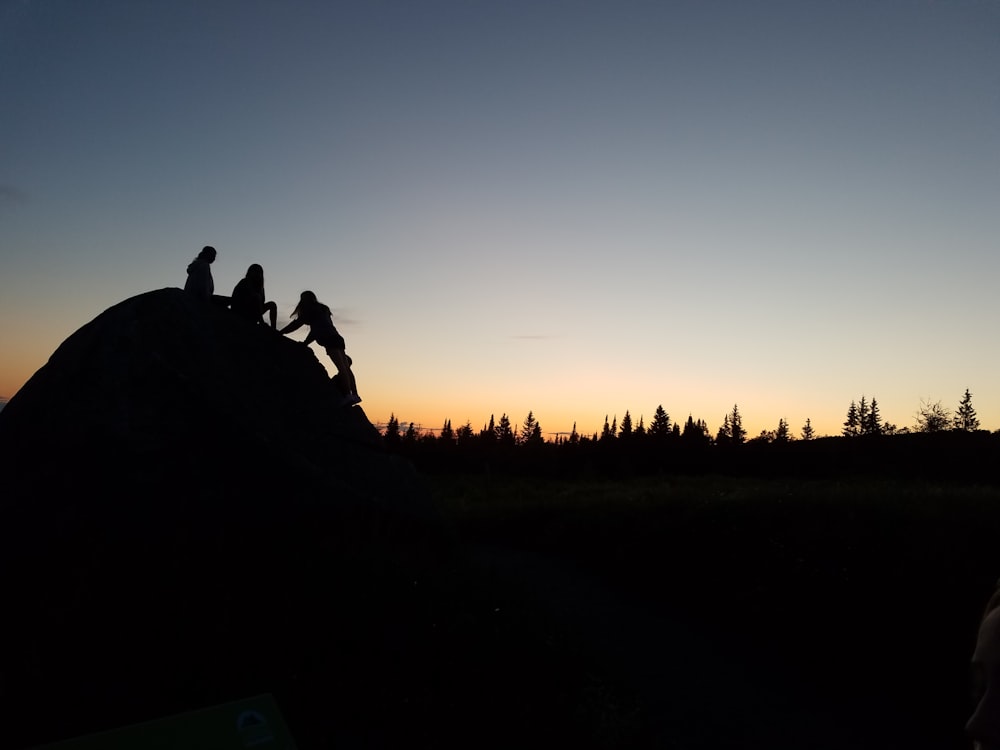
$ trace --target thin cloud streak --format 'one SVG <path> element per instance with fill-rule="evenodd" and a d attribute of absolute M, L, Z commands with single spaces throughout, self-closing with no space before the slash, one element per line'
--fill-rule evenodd
<path fill-rule="evenodd" d="M 351 308 L 332 308 L 334 324 L 338 327 L 358 327 L 362 324 L 362 320 L 354 316 Z"/>

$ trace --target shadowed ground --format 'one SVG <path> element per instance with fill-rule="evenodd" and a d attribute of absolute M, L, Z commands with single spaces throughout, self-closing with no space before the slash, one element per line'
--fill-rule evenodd
<path fill-rule="evenodd" d="M 887 747 L 968 749 L 962 729 L 971 708 L 968 664 L 981 611 L 1000 566 L 994 531 L 1000 527 L 1000 491 L 991 486 L 867 480 L 844 483 L 806 480 L 776 481 L 711 477 L 667 477 L 621 481 L 542 481 L 533 479 L 436 476 L 434 492 L 484 568 L 517 584 L 525 595 L 595 647 L 608 671 L 636 692 L 639 715 L 657 741 L 680 747 L 728 746 L 737 740 L 769 747 Z"/>
<path fill-rule="evenodd" d="M 518 589 L 534 606 L 550 614 L 566 630 L 585 645 L 597 665 L 633 691 L 634 702 L 616 720 L 624 719 L 641 728 L 652 746 L 666 748 L 693 748 L 744 747 L 840 749 L 866 747 L 865 742 L 814 704 L 808 704 L 804 696 L 788 689 L 787 675 L 735 649 L 713 641 L 675 617 L 652 611 L 637 601 L 609 588 L 608 584 L 565 563 L 545 559 L 527 551 L 482 544 L 472 549 L 472 557 L 485 574 L 498 576 Z"/>

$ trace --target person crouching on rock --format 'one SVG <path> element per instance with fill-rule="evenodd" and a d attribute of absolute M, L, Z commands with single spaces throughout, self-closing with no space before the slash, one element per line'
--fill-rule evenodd
<path fill-rule="evenodd" d="M 292 313 L 293 321 L 279 331 L 282 335 L 293 332 L 304 324 L 309 326 L 310 331 L 304 342 L 307 346 L 314 340 L 323 347 L 337 368 L 341 387 L 345 391 L 344 403 L 350 405 L 361 403 L 361 399 L 357 394 L 357 387 L 351 367 L 351 360 L 346 354 L 346 343 L 333 324 L 331 311 L 329 307 L 319 302 L 313 291 L 302 291 L 298 304 Z"/>
<path fill-rule="evenodd" d="M 264 288 L 264 274 L 261 264 L 252 264 L 248 269 L 245 277 L 238 282 L 233 291 L 230 301 L 230 309 L 240 317 L 255 325 L 264 323 L 262 317 L 267 311 L 272 330 L 276 328 L 277 307 L 275 302 L 266 300 Z"/>

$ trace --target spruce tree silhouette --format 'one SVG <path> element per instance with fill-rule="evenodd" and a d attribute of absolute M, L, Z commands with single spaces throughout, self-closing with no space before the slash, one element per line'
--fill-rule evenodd
<path fill-rule="evenodd" d="M 972 397 L 968 388 L 966 388 L 963 397 L 955 414 L 953 424 L 954 429 L 965 432 L 974 432 L 980 428 L 980 423 L 975 410 L 972 405 Z"/>

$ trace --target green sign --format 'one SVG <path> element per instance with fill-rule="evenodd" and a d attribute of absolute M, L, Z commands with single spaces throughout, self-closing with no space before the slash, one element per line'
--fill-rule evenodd
<path fill-rule="evenodd" d="M 295 745 L 272 697 L 266 694 L 238 701 L 94 734 L 45 746 L 36 750 L 295 750 Z"/>

